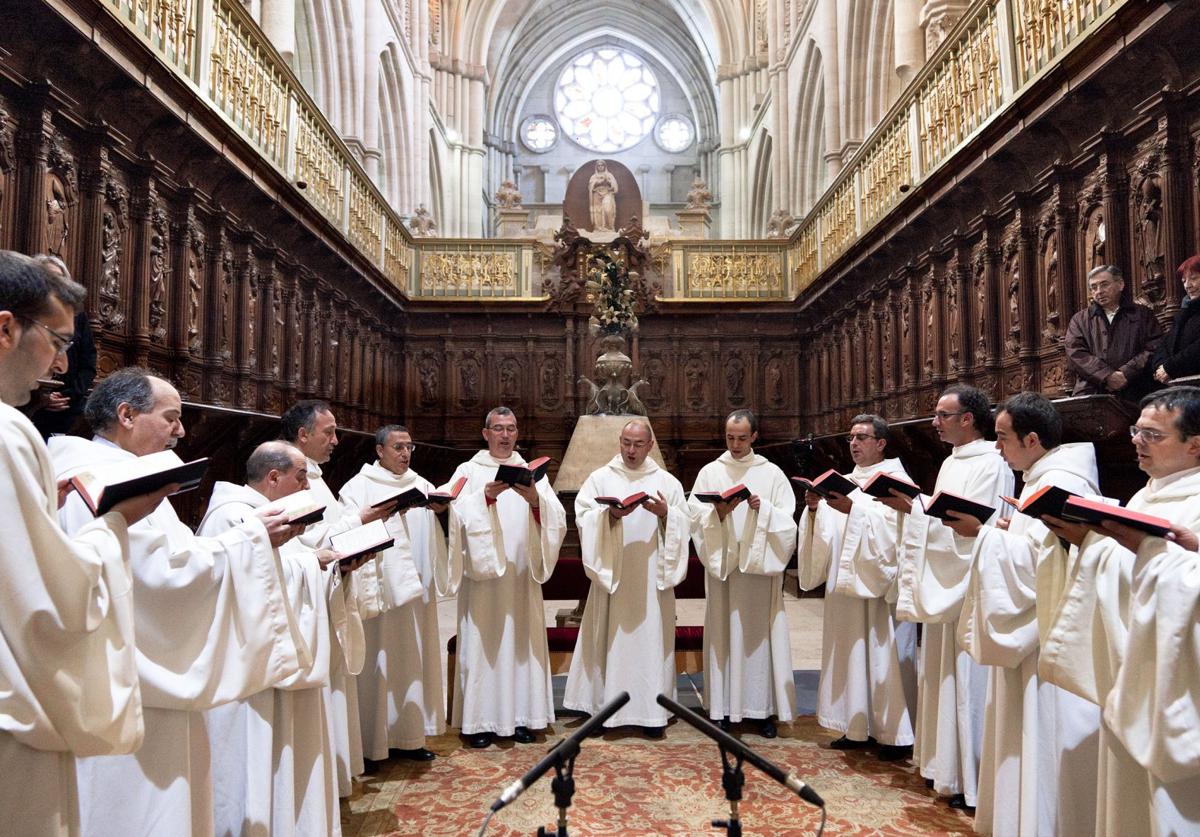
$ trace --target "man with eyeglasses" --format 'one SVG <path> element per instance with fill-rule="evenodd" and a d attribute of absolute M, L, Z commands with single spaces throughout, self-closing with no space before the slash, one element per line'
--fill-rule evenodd
<path fill-rule="evenodd" d="M 961 537 L 938 519 L 923 513 L 927 498 L 915 503 L 894 490 L 892 498 L 880 500 L 906 516 L 898 554 L 896 618 L 921 623 L 924 631 L 918 673 L 918 705 L 914 759 L 921 774 L 939 794 L 947 797 L 951 807 L 973 809 L 976 805 L 980 747 L 987 683 L 986 669 L 972 660 L 956 641 L 957 624 L 964 600 L 974 545 L 973 539 Z M 1000 517 L 1009 514 L 1000 497 L 1013 493 L 1014 475 L 987 437 L 993 430 L 990 399 L 981 390 L 964 384 L 947 387 L 936 403 L 932 424 L 942 442 L 953 446 L 939 471 L 934 491 L 944 491 L 991 506 Z"/>
<path fill-rule="evenodd" d="M 141 745 L 144 731 L 133 627 L 128 529 L 155 508 L 172 488 L 125 501 L 68 537 L 55 518 L 61 495 L 41 435 L 17 408 L 26 404 L 42 376 L 65 369 L 64 350 L 70 343 L 74 313 L 86 297 L 84 288 L 67 278 L 50 274 L 30 257 L 0 249 L 0 491 L 5 511 L 5 535 L 0 541 L 0 569 L 5 581 L 0 617 L 0 758 L 5 778 L 0 787 L 0 831 L 24 835 L 78 835 L 81 828 L 75 757 L 133 752 Z"/>
<path fill-rule="evenodd" d="M 897 543 L 902 534 L 904 516 L 857 489 L 848 496 L 834 493 L 826 501 L 810 490 L 805 495 L 805 507 L 798 529 L 798 564 L 802 589 L 826 585 L 822 634 L 822 667 L 818 693 L 818 723 L 842 734 L 830 747 L 846 750 L 866 747 L 872 740 L 879 743 L 878 758 L 892 762 L 908 756 L 913 743 L 912 711 L 916 689 L 916 626 L 909 622 L 896 623 L 894 613 Z M 853 417 L 847 443 L 855 466 L 849 477 L 860 485 L 882 472 L 912 482 L 898 458 L 884 458 L 891 428 L 879 415 L 864 414 Z"/>
<path fill-rule="evenodd" d="M 361 580 L 378 587 L 383 612 L 363 623 L 366 647 L 365 665 L 356 678 L 364 757 L 373 762 L 386 760 L 390 753 L 412 761 L 430 761 L 436 755 L 425 747 L 425 737 L 440 735 L 446 730 L 434 566 L 445 563 L 446 539 L 435 515 L 447 509 L 443 502 L 423 507 L 410 507 L 387 519 L 386 525 L 395 543 L 370 564 L 357 571 Z M 435 487 L 410 467 L 415 446 L 408 428 L 394 423 L 376 430 L 376 462 L 364 464 L 358 473 L 343 485 L 339 495 L 346 514 L 356 514 L 383 500 L 415 488 L 427 496 Z"/>
<path fill-rule="evenodd" d="M 379 602 L 370 598 L 378 593 L 378 587 L 367 588 L 356 572 L 344 573 L 335 563 L 331 568 L 340 599 L 331 605 L 345 615 L 334 632 L 337 648 L 331 659 L 329 687 L 325 692 L 335 748 L 339 796 L 348 797 L 353 793 L 353 778 L 365 770 L 355 677 L 364 665 L 364 619 L 367 614 L 382 612 Z M 395 511 L 395 504 L 374 508 L 367 507 L 355 514 L 345 513 L 335 494 L 324 481 L 322 468 L 331 458 L 338 444 L 337 423 L 330 405 L 322 400 L 310 399 L 296 402 L 281 415 L 280 438 L 295 445 L 306 457 L 309 488 L 316 502 L 326 507 L 323 520 L 306 528 L 298 540 L 311 549 L 328 548 L 333 535 L 376 520 L 385 520 Z M 368 562 L 361 567 L 370 569 Z"/>
<path fill-rule="evenodd" d="M 294 675 L 243 699 L 226 703 L 205 712 L 213 768 L 214 834 L 270 834 L 274 837 L 333 833 L 340 814 L 329 727 L 322 690 L 328 688 L 331 638 L 329 598 L 332 592 L 332 575 L 327 569 L 338 554 L 326 548 L 315 552 L 294 538 L 276 550 L 285 583 L 287 601 L 295 620 L 301 669 Z M 260 443 L 245 463 L 245 484 L 217 481 L 197 534 L 203 537 L 216 537 L 236 527 L 258 510 L 308 488 L 307 461 L 299 449 L 287 442 L 277 440 Z"/>
<path fill-rule="evenodd" d="M 535 730 L 545 729 L 555 718 L 544 610 L 541 586 L 552 575 L 566 530 L 565 512 L 546 476 L 532 484 L 509 484 L 496 480 L 499 465 L 526 465 L 524 458 L 516 450 L 519 425 L 511 409 L 499 405 L 486 415 L 482 435 L 488 446 L 459 467 L 441 490 L 449 491 L 461 477 L 468 481 L 450 508 L 447 562 L 441 569 L 445 595 L 459 594 L 456 669 L 452 720 L 474 748 L 488 748 L 496 736 L 511 737 L 519 743 L 533 743 Z"/>
<path fill-rule="evenodd" d="M 1058 542 L 1039 518 L 1019 514 L 989 527 L 968 516 L 947 523 L 959 536 L 975 539 L 970 575 L 958 627 L 958 641 L 977 663 L 990 667 L 975 826 L 979 832 L 1001 835 L 1092 834 L 1095 822 L 1095 776 L 1099 715 L 1098 708 L 1056 686 L 1037 680 L 1039 631 L 1036 592 L 1052 582 L 1060 568 L 1054 552 Z M 1010 397 L 996 415 L 996 447 L 1010 467 L 1023 475 L 1022 503 L 1051 485 L 1082 496 L 1096 496 L 1100 480 L 1092 443 L 1062 444 L 1062 420 L 1055 406 L 1040 393 L 1024 392 Z"/>
<path fill-rule="evenodd" d="M 1163 539 L 1111 521 L 1097 527 L 1044 518 L 1053 532 L 1079 548 L 1074 558 L 1060 545 L 1055 546 L 1059 585 L 1038 587 L 1038 620 L 1046 620 L 1039 667 L 1040 676 L 1102 708 L 1095 834 L 1108 835 L 1178 835 L 1200 833 L 1200 717 L 1196 694 L 1200 657 L 1200 554 L 1200 412 L 1200 387 L 1173 387 L 1143 398 L 1139 417 L 1131 432 L 1139 466 L 1150 479 L 1129 501 L 1126 508 L 1170 520 L 1173 529 Z"/>
<path fill-rule="evenodd" d="M 726 452 L 699 471 L 688 506 L 698 525 L 692 536 L 699 556 L 708 571 L 704 635 L 704 703 L 710 717 L 723 724 L 754 719 L 763 737 L 774 738 L 778 734 L 773 719 L 789 723 L 794 715 L 795 695 L 787 618 L 783 605 L 782 578 L 795 547 L 795 494 L 783 470 L 752 449 L 758 434 L 758 419 L 749 409 L 731 412 L 724 424 Z M 698 492 L 722 493 L 741 483 L 751 492 L 749 498 L 705 504 L 695 497 Z"/>
<path fill-rule="evenodd" d="M 1064 340 L 1069 370 L 1077 377 L 1072 395 L 1108 394 L 1135 401 L 1152 387 L 1150 362 L 1162 337 L 1161 326 L 1148 306 L 1122 300 L 1125 284 L 1122 270 L 1110 264 L 1093 268 L 1087 275 L 1087 287 L 1093 301 L 1088 307 L 1074 314 L 1068 326 Z"/>
<path fill-rule="evenodd" d="M 591 583 L 563 697 L 566 708 L 593 714 L 623 691 L 629 692 L 630 700 L 604 724 L 605 729 L 626 725 L 640 727 L 647 738 L 662 739 L 670 715 L 656 701 L 658 694 L 676 697 L 675 632 L 675 599 L 673 589 L 686 578 L 692 522 L 681 483 L 649 457 L 655 439 L 648 420 L 638 417 L 627 422 L 619 433 L 619 454 L 591 473 L 577 495 L 575 510 L 583 564 Z M 601 497 L 624 499 L 643 493 L 644 499 L 619 508 L 597 500 Z"/>

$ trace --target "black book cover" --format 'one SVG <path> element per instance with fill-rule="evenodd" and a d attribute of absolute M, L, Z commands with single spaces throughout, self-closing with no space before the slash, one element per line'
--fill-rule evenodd
<path fill-rule="evenodd" d="M 208 467 L 209 458 L 202 458 L 161 471 L 106 485 L 100 492 L 98 499 L 92 497 L 75 479 L 71 481 L 95 516 L 102 516 L 123 500 L 152 493 L 163 487 L 172 483 L 179 483 L 179 488 L 175 493 L 181 493 L 192 490 L 198 487 Z"/>
<path fill-rule="evenodd" d="M 995 509 L 984 504 L 947 492 L 942 491 L 935 494 L 925 511 L 928 515 L 944 520 L 948 520 L 947 512 L 954 511 L 962 513 L 975 518 L 981 523 L 985 523 L 994 515 Z"/>
<path fill-rule="evenodd" d="M 884 472 L 879 472 L 869 479 L 862 489 L 864 493 L 874 497 L 887 498 L 894 496 L 889 492 L 894 489 L 914 500 L 922 493 L 920 487 L 906 480 Z"/>

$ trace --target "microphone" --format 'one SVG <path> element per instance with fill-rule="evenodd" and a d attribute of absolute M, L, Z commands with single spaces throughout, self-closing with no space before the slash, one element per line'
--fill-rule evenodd
<path fill-rule="evenodd" d="M 504 790 L 501 795 L 490 807 L 494 813 L 509 804 L 559 761 L 571 757 L 577 753 L 581 742 L 629 701 L 630 697 L 628 693 L 623 691 L 614 698 L 558 744 L 532 768 L 519 779 Z"/>
<path fill-rule="evenodd" d="M 741 741 L 722 730 L 706 718 L 690 710 L 660 693 L 657 698 L 657 702 L 734 754 L 740 756 L 776 781 L 789 789 L 811 804 L 823 808 L 825 803 L 815 790 L 802 781 L 793 773 L 785 773 L 783 769 L 761 756 Z"/>

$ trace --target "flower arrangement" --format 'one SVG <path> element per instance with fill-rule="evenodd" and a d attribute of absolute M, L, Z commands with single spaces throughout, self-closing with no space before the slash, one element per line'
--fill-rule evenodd
<path fill-rule="evenodd" d="M 597 251 L 593 256 L 594 265 L 585 286 L 588 294 L 588 300 L 595 304 L 594 314 L 589 318 L 589 329 L 592 334 L 619 335 L 638 330 L 638 321 L 634 311 L 634 292 L 629 286 L 628 275 L 617 261 L 602 251 Z"/>

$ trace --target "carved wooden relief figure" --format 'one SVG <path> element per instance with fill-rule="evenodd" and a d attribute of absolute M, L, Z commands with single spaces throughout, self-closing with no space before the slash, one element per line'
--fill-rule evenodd
<path fill-rule="evenodd" d="M 657 407 L 663 403 L 665 398 L 667 382 L 666 363 L 655 354 L 647 359 L 643 368 L 643 375 L 649 383 L 648 391 L 642 397 L 643 401 L 652 406 Z"/>
<path fill-rule="evenodd" d="M 46 235 L 44 246 L 46 252 L 62 257 L 69 232 L 69 224 L 67 216 L 68 202 L 68 193 L 64 181 L 55 173 L 47 173 L 45 187 Z"/>
<path fill-rule="evenodd" d="M 203 290 L 201 279 L 204 269 L 205 237 L 198 225 L 193 222 L 188 227 L 189 243 L 186 265 L 187 273 L 187 341 L 189 350 L 197 354 L 201 349 L 201 302 Z"/>
<path fill-rule="evenodd" d="M 154 205 L 152 216 L 150 247 L 150 299 L 149 324 L 152 338 L 161 341 L 166 335 L 166 290 L 168 267 L 168 257 L 167 253 L 169 238 L 167 216 L 160 206 Z"/>
<path fill-rule="evenodd" d="M 1135 229 L 1135 239 L 1141 276 L 1138 301 L 1149 306 L 1157 311 L 1161 306 L 1165 296 L 1164 258 L 1161 229 L 1162 221 L 1162 192 L 1160 179 L 1156 172 L 1146 172 L 1137 185 L 1134 195 L 1136 224 Z M 1149 167 L 1149 160 L 1144 166 Z"/>
<path fill-rule="evenodd" d="M 1043 337 L 1052 344 L 1056 344 L 1062 340 L 1062 315 L 1059 304 L 1059 252 L 1057 232 L 1051 229 L 1042 240 L 1039 262 L 1045 297 L 1045 326 L 1043 330 Z M 1052 219 L 1048 219 L 1048 223 L 1053 223 Z"/>
<path fill-rule="evenodd" d="M 950 262 L 946 283 L 944 297 L 945 310 L 948 321 L 948 372 L 955 375 L 959 370 L 963 360 L 960 356 L 961 310 L 959 295 L 959 278 L 960 270 L 957 258 Z"/>
<path fill-rule="evenodd" d="M 982 243 L 974 248 L 971 266 L 975 308 L 974 312 L 976 357 L 976 363 L 981 365 L 986 362 L 987 352 L 987 313 L 989 306 L 989 302 L 987 294 L 987 258 L 987 245 Z"/>
<path fill-rule="evenodd" d="M 439 390 L 439 372 L 437 360 L 432 354 L 423 354 L 417 362 L 417 372 L 419 387 L 419 403 L 423 406 L 433 406 L 438 402 Z"/>
<path fill-rule="evenodd" d="M 540 400 L 542 405 L 547 408 L 555 408 L 561 401 L 562 382 L 564 378 L 564 374 L 561 360 L 554 354 L 547 353 L 544 357 L 541 368 L 540 381 Z"/>
<path fill-rule="evenodd" d="M 1018 239 L 1020 225 L 1014 225 L 1005 240 L 1003 247 L 1003 269 L 1007 306 L 1007 331 L 1006 348 L 1009 354 L 1018 354 L 1021 342 L 1021 329 L 1019 303 L 1020 287 L 1020 265 Z"/>
<path fill-rule="evenodd" d="M 479 387 L 480 379 L 480 366 L 474 352 L 464 352 L 459 363 L 460 406 L 464 408 L 475 406 L 479 402 L 481 395 Z"/>
<path fill-rule="evenodd" d="M 513 357 L 508 357 L 501 361 L 499 371 L 500 393 L 500 400 L 504 403 L 509 405 L 518 403 L 520 396 L 520 374 L 521 370 L 520 363 Z"/>
<path fill-rule="evenodd" d="M 740 355 L 733 355 L 727 360 L 725 371 L 727 397 L 730 404 L 739 405 L 745 402 L 744 386 L 745 378 L 745 365 Z"/>
<path fill-rule="evenodd" d="M 128 199 L 126 189 L 110 178 L 105 185 L 105 196 L 101 214 L 100 305 L 100 316 L 103 327 L 115 329 L 122 325 L 126 319 L 122 306 L 122 290 L 121 263 L 123 238 L 127 227 Z"/>
<path fill-rule="evenodd" d="M 912 310 L 912 303 L 911 296 L 906 289 L 901 289 L 901 310 L 900 315 L 902 332 L 901 333 L 901 343 L 899 349 L 902 359 L 902 380 L 906 383 L 913 381 L 913 363 L 910 337 Z"/>
<path fill-rule="evenodd" d="M 685 364 L 684 369 L 686 398 L 689 406 L 694 409 L 699 409 L 705 406 L 707 400 L 704 386 L 708 376 L 708 364 L 704 359 L 695 355 L 691 355 Z"/>
<path fill-rule="evenodd" d="M 771 405 L 777 407 L 784 403 L 785 397 L 783 383 L 784 371 L 782 358 L 773 355 L 766 365 L 765 382 L 766 396 Z"/>

